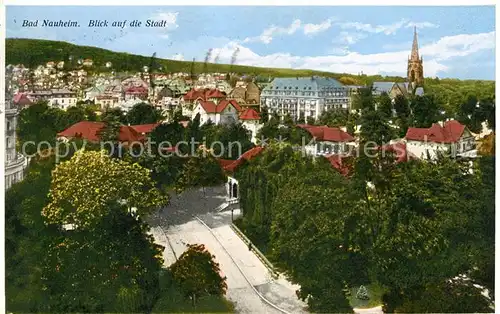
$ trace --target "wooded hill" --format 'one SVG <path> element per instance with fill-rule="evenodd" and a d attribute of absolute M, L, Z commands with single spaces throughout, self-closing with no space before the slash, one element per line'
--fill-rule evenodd
<path fill-rule="evenodd" d="M 93 71 L 110 71 L 104 66 L 109 60 L 116 72 L 135 71 L 142 71 L 143 66 L 151 66 L 152 57 L 112 51 L 95 47 L 75 45 L 67 42 L 35 39 L 29 39 L 7 38 L 6 43 L 6 64 L 23 64 L 28 67 L 34 67 L 45 64 L 50 61 L 68 61 L 71 55 L 73 66 L 77 67 L 76 61 L 81 58 L 91 58 L 94 63 Z M 352 85 L 367 85 L 375 81 L 387 81 L 404 82 L 406 78 L 400 77 L 373 75 L 355 75 L 343 73 L 335 73 L 310 70 L 300 70 L 211 63 L 206 65 L 202 62 L 183 61 L 155 58 L 155 67 L 162 68 L 161 72 L 182 72 L 198 74 L 205 71 L 210 72 L 234 73 L 242 75 L 256 76 L 260 80 L 267 80 L 271 77 L 322 76 L 335 78 L 345 84 Z M 495 81 L 425 78 L 425 92 L 433 94 L 443 103 L 459 101 L 458 99 L 462 99 L 468 94 L 472 94 L 480 98 L 486 98 L 495 99 Z"/>

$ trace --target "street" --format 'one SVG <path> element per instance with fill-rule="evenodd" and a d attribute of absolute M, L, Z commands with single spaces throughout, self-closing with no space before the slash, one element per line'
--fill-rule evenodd
<path fill-rule="evenodd" d="M 180 196 L 175 196 L 168 207 L 150 218 L 151 231 L 157 242 L 166 247 L 163 255 L 166 267 L 175 262 L 175 258 L 180 256 L 185 249 L 187 244 L 201 243 L 215 256 L 223 274 L 227 279 L 228 290 L 227 297 L 234 303 L 237 313 L 305 313 L 306 304 L 297 299 L 295 291 L 298 287 L 293 285 L 284 279 L 273 280 L 269 271 L 253 252 L 249 251 L 247 246 L 234 232 L 230 227 L 231 219 L 231 212 L 210 212 L 224 202 L 225 189 L 223 187 L 206 188 L 205 193 L 206 197 L 201 189 L 197 191 L 189 191 Z M 239 209 L 235 213 L 235 218 L 239 213 Z"/>

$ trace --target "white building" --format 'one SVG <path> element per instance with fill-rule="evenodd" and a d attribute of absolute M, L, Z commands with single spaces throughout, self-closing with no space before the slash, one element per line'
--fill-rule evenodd
<path fill-rule="evenodd" d="M 260 116 L 258 112 L 253 109 L 246 109 L 240 114 L 239 119 L 242 123 L 242 124 L 251 134 L 251 142 L 256 143 L 257 141 L 257 135 L 258 131 L 262 128 L 263 124 L 260 123 Z"/>
<path fill-rule="evenodd" d="M 344 154 L 349 153 L 352 148 L 356 145 L 354 137 L 340 128 L 335 128 L 324 126 L 302 125 L 296 125 L 299 127 L 307 131 L 313 138 L 309 143 L 305 143 L 305 150 L 307 154 L 315 156 L 322 156 L 334 154 Z"/>
<path fill-rule="evenodd" d="M 119 107 L 120 98 L 110 95 L 100 95 L 95 97 L 94 101 L 96 105 L 97 105 L 103 110 Z"/>
<path fill-rule="evenodd" d="M 51 93 L 49 100 L 49 104 L 53 106 L 54 107 L 59 108 L 65 110 L 70 107 L 72 106 L 76 106 L 77 100 L 76 93 L 68 90 L 66 89 L 53 89 L 52 88 Z"/>
<path fill-rule="evenodd" d="M 90 59 L 85 59 L 84 61 L 83 59 L 82 65 L 88 67 L 94 66 L 93 65 L 93 61 Z"/>
<path fill-rule="evenodd" d="M 276 113 L 282 117 L 288 114 L 295 120 L 302 118 L 305 120 L 310 117 L 314 119 L 318 119 L 322 112 L 331 109 L 339 109 L 350 110 L 351 98 L 352 93 L 357 91 L 357 87 L 344 86 L 336 80 L 331 78 L 317 77 L 311 77 L 283 78 L 276 78 L 263 89 L 260 95 L 260 104 L 267 107 L 270 113 Z"/>
<path fill-rule="evenodd" d="M 14 183 L 24 180 L 24 170 L 27 165 L 27 161 L 24 156 L 16 151 L 16 131 L 18 111 L 14 106 L 12 102 L 12 96 L 10 91 L 6 91 L 6 95 L 5 118 L 6 116 L 5 135 L 6 140 L 5 161 L 5 187 L 7 191 Z"/>
<path fill-rule="evenodd" d="M 467 127 L 454 120 L 450 120 L 443 123 L 435 123 L 429 128 L 409 128 L 406 134 L 405 138 L 408 151 L 417 157 L 423 159 L 435 159 L 439 152 L 445 156 L 452 157 L 477 157 L 476 143 L 473 134 L 469 131 Z"/>
<path fill-rule="evenodd" d="M 200 123 L 201 125 L 208 122 L 210 120 L 216 124 L 224 124 L 237 123 L 239 120 L 239 112 L 241 111 L 241 107 L 234 101 L 222 100 L 217 104 L 212 101 L 208 101 L 198 100 L 195 104 L 192 114 L 192 119 L 194 119 L 198 113 L 200 116 Z"/>

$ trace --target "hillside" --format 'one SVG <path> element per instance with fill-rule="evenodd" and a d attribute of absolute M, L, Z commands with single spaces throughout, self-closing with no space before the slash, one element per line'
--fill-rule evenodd
<path fill-rule="evenodd" d="M 69 56 L 73 56 L 74 59 L 83 58 L 91 58 L 96 66 L 104 66 L 107 61 L 111 61 L 116 71 L 140 71 L 144 65 L 149 65 L 151 60 L 151 56 L 143 56 L 125 53 L 117 52 L 95 47 L 74 45 L 68 42 L 33 39 L 28 39 L 8 38 L 6 41 L 6 64 L 16 64 L 21 63 L 27 66 L 33 66 L 44 64 L 49 61 L 68 60 Z M 307 76 L 318 75 L 323 76 L 338 77 L 340 74 L 309 70 L 300 70 L 269 68 L 235 65 L 231 68 L 230 64 L 217 64 L 211 63 L 207 65 L 207 71 L 212 72 L 219 72 L 226 73 L 231 71 L 236 73 L 252 75 L 273 76 Z M 165 59 L 156 59 L 156 62 L 167 72 L 185 72 L 190 73 L 192 61 L 181 61 Z M 203 72 L 204 66 L 203 62 L 195 62 L 194 69 L 195 74 Z"/>
<path fill-rule="evenodd" d="M 101 48 L 75 45 L 67 42 L 33 39 L 26 39 L 8 38 L 6 42 L 6 64 L 23 64 L 29 67 L 33 67 L 51 61 L 68 60 L 71 55 L 74 61 L 79 58 L 91 58 L 94 62 L 96 70 L 104 69 L 104 65 L 108 61 L 112 62 L 114 70 L 118 72 L 127 71 L 140 71 L 144 65 L 150 65 L 151 57 L 111 51 Z M 388 77 L 377 75 L 370 76 L 364 75 L 360 76 L 356 75 L 316 71 L 312 70 L 301 70 L 257 67 L 249 66 L 209 63 L 205 69 L 209 72 L 219 72 L 226 73 L 230 72 L 255 76 L 260 76 L 263 80 L 269 77 L 283 77 L 310 76 L 314 75 L 332 77 L 338 79 L 344 84 L 367 85 L 374 81 L 394 81 L 401 82 L 406 79 L 402 77 Z M 434 94 L 438 99 L 440 103 L 459 102 L 469 94 L 473 94 L 481 98 L 495 98 L 495 81 L 426 78 L 425 83 L 426 93 Z M 191 72 L 192 62 L 163 59 L 156 59 L 157 64 L 163 68 L 163 72 Z M 205 65 L 201 62 L 194 62 L 194 73 L 202 73 Z"/>
<path fill-rule="evenodd" d="M 140 71 L 144 65 L 149 65 L 151 61 L 151 57 L 119 52 L 115 52 L 97 47 L 75 45 L 67 42 L 46 40 L 32 39 L 8 38 L 6 41 L 6 64 L 24 64 L 25 66 L 32 67 L 51 61 L 67 60 L 71 55 L 75 60 L 81 58 L 91 58 L 97 67 L 103 67 L 107 61 L 112 62 L 113 68 L 117 71 Z M 269 68 L 239 65 L 219 64 L 209 63 L 206 68 L 208 72 L 220 72 L 225 73 L 230 72 L 255 76 L 259 75 L 263 77 L 283 77 L 310 76 L 314 75 L 332 77 L 338 79 L 342 77 L 351 79 L 347 79 L 347 83 L 352 84 L 365 84 L 367 80 L 380 80 L 403 81 L 405 78 L 397 77 L 367 76 L 360 77 L 356 75 L 326 72 L 311 70 L 300 70 L 276 68 Z M 166 59 L 156 59 L 156 62 L 163 68 L 163 72 L 191 72 L 192 61 L 181 61 Z M 194 73 L 202 73 L 204 69 L 204 62 L 195 62 L 194 67 Z"/>

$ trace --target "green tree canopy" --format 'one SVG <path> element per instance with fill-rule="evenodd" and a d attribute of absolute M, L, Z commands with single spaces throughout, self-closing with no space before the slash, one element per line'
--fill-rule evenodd
<path fill-rule="evenodd" d="M 187 245 L 187 249 L 179 258 L 175 263 L 169 267 L 174 279 L 178 284 L 184 293 L 186 297 L 190 297 L 194 306 L 197 298 L 206 295 L 224 295 L 227 290 L 226 277 L 221 277 L 219 264 L 215 260 L 215 256 L 205 249 L 205 245 L 199 244 Z"/>
<path fill-rule="evenodd" d="M 156 123 L 164 119 L 163 115 L 161 111 L 150 104 L 142 102 L 135 105 L 128 111 L 126 115 L 126 119 L 130 125 L 135 125 Z"/>
<path fill-rule="evenodd" d="M 43 214 L 49 223 L 58 224 L 75 224 L 80 228 L 94 227 L 96 223 L 109 212 L 109 206 L 125 201 L 128 208 L 136 208 L 139 215 L 147 214 L 158 207 L 166 204 L 168 200 L 161 196 L 151 180 L 150 171 L 136 164 L 130 164 L 121 160 L 108 157 L 104 152 L 88 151 L 90 152 L 80 151 L 68 161 L 59 164 L 53 172 L 50 196 L 50 202 L 43 210 Z"/>

